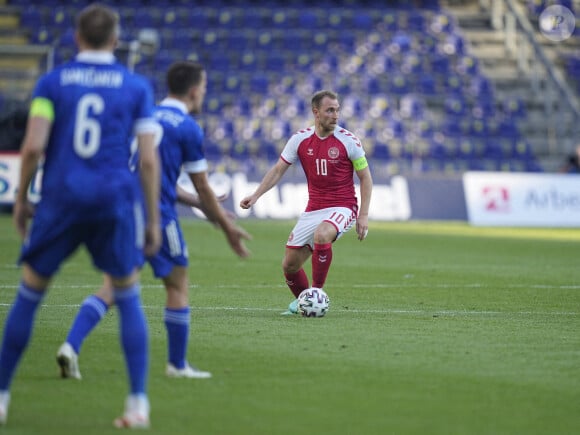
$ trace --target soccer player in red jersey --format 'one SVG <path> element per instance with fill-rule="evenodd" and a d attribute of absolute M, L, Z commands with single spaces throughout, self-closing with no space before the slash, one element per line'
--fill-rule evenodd
<path fill-rule="evenodd" d="M 368 231 L 368 215 L 373 183 L 371 174 L 361 142 L 355 135 L 338 125 L 340 106 L 337 93 L 327 90 L 323 90 L 314 94 L 311 102 L 315 125 L 296 133 L 288 140 L 276 164 L 267 172 L 254 192 L 241 200 L 240 207 L 247 210 L 265 193 L 275 186 L 292 164 L 299 161 L 306 176 L 309 198 L 306 208 L 299 218 L 288 239 L 282 265 L 286 283 L 296 298 L 305 289 L 310 287 L 309 280 L 303 268 L 304 263 L 312 256 L 312 287 L 323 288 L 332 260 L 332 244 L 356 224 L 356 231 L 360 242 L 366 238 Z M 353 172 L 357 174 L 360 184 L 360 208 L 355 192 Z M 294 299 L 284 314 L 297 314 L 297 299 Z"/>

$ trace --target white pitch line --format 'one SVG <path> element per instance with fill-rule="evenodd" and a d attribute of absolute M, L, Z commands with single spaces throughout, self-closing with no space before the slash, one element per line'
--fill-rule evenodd
<path fill-rule="evenodd" d="M 465 288 L 492 288 L 489 284 L 482 283 L 452 284 L 443 283 L 437 284 L 407 282 L 409 283 L 385 284 L 387 283 L 371 284 L 333 284 L 332 288 L 356 288 L 379 289 L 416 288 L 458 289 Z M 557 285 L 541 284 L 508 284 L 504 285 L 493 286 L 494 288 L 517 289 L 562 289 L 571 290 L 580 289 L 580 285 L 574 284 Z M 273 289 L 286 288 L 286 286 L 282 284 L 273 285 L 269 284 L 249 284 L 245 285 L 230 284 L 226 285 L 203 285 L 204 288 L 227 289 L 260 289 L 269 288 Z M 52 286 L 48 289 L 94 289 L 95 291 L 100 288 L 101 283 L 92 284 L 79 284 L 59 285 Z M 165 287 L 161 284 L 142 284 L 140 288 L 145 289 L 153 288 L 160 289 Z M 13 284 L 0 284 L 0 289 L 18 289 L 18 283 Z M 203 287 L 198 284 L 190 284 L 189 288 L 193 289 Z"/>
<path fill-rule="evenodd" d="M 357 309 L 333 308 L 332 312 L 360 314 L 397 314 L 420 315 L 447 316 L 493 316 L 510 315 L 533 316 L 570 316 L 568 317 L 580 316 L 580 312 L 544 311 L 537 312 L 531 311 L 518 311 L 514 312 L 506 311 L 480 311 L 458 310 L 426 310 L 392 309 Z M 192 306 L 191 311 L 229 311 L 252 312 L 281 312 L 284 310 L 280 308 L 242 307 L 230 307 L 226 306 L 216 307 Z M 43 304 L 41 308 L 58 308 L 75 309 L 81 306 L 78 304 Z M 160 310 L 162 306 L 154 306 L 146 305 L 142 307 L 147 310 Z M 0 303 L 0 307 L 9 307 L 13 304 Z"/>

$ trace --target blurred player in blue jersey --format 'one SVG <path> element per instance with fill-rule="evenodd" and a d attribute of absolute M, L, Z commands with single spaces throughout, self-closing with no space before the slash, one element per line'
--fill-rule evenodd
<path fill-rule="evenodd" d="M 163 280 L 166 290 L 166 302 L 164 317 L 168 341 L 168 358 L 166 373 L 168 377 L 191 378 L 210 378 L 212 373 L 200 370 L 189 364 L 186 357 L 189 335 L 190 313 L 188 291 L 188 250 L 179 224 L 176 206 L 177 201 L 200 208 L 208 218 L 224 232 L 233 251 L 242 258 L 249 254 L 242 239 L 250 239 L 249 235 L 235 224 L 220 206 L 209 184 L 207 175 L 208 165 L 203 152 L 203 130 L 190 114 L 200 113 L 206 91 L 206 72 L 201 64 L 190 62 L 176 62 L 168 69 L 167 78 L 168 95 L 155 110 L 155 117 L 164 129 L 159 149 L 162 165 L 161 210 L 163 238 L 162 247 L 157 255 L 148 259 L 156 277 Z M 94 295 L 90 296 L 83 302 L 64 343 L 56 353 L 62 377 L 81 379 L 78 363 L 78 356 L 83 341 L 103 317 L 113 301 L 109 276 L 105 278 L 104 286 Z M 188 174 L 197 192 L 198 197 L 180 189 L 176 190 L 178 178 L 182 170 Z"/>
<path fill-rule="evenodd" d="M 125 359 L 130 389 L 123 415 L 114 421 L 117 427 L 142 428 L 149 426 L 149 403 L 147 393 L 148 365 L 148 329 L 140 298 L 139 267 L 143 255 L 155 255 L 161 244 L 159 201 L 160 171 L 159 160 L 154 141 L 154 132 L 160 128 L 153 115 L 154 104 L 152 88 L 144 78 L 130 73 L 125 67 L 117 63 L 113 54 L 120 32 L 118 15 L 108 7 L 93 3 L 81 11 L 76 20 L 76 39 L 79 51 L 76 58 L 41 77 L 34 90 L 26 132 L 21 151 L 22 162 L 19 185 L 13 213 L 16 229 L 24 240 L 19 261 L 22 265 L 22 277 L 14 303 L 5 321 L 0 358 L 0 422 L 6 423 L 10 396 L 10 388 L 18 365 L 31 337 L 35 316 L 53 276 L 65 260 L 82 244 L 86 247 L 95 266 L 110 276 L 120 320 L 120 339 Z M 35 210 L 30 232 L 27 232 L 27 221 L 33 213 L 27 200 L 28 188 L 40 160 L 44 155 L 42 196 Z M 128 165 L 131 141 L 134 136 L 138 138 L 140 165 L 141 192 Z"/>

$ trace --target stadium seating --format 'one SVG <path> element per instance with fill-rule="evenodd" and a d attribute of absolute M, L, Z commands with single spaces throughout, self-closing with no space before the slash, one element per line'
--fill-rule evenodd
<path fill-rule="evenodd" d="M 492 84 L 480 71 L 478 60 L 472 56 L 452 17 L 440 8 L 437 0 L 413 2 L 369 0 L 362 2 L 330 0 L 313 4 L 303 0 L 256 2 L 241 0 L 220 2 L 199 0 L 194 8 L 184 0 L 129 0 L 118 3 L 125 36 L 133 37 L 140 28 L 156 28 L 161 36 L 161 49 L 154 57 L 141 59 L 136 67 L 137 71 L 148 75 L 154 84 L 157 99 L 165 95 L 164 70 L 176 59 L 196 59 L 208 66 L 209 78 L 204 120 L 208 139 L 206 151 L 212 164 L 229 164 L 255 171 L 260 165 L 245 160 L 274 160 L 292 131 L 312 123 L 309 105 L 310 94 L 322 88 L 333 88 L 342 95 L 342 124 L 362 129 L 354 132 L 368 141 L 368 155 L 379 165 L 389 164 L 389 171 L 415 169 L 410 160 L 424 159 L 422 170 L 462 171 L 468 168 L 514 170 L 539 170 L 530 149 L 521 143 L 516 121 L 525 115 L 525 108 L 519 100 L 498 101 Z M 76 11 L 85 4 L 81 1 L 61 2 L 53 0 L 33 9 L 22 0 L 9 0 L 9 4 L 21 9 L 21 25 L 28 29 L 33 43 L 55 41 L 57 63 L 71 57 L 71 37 L 66 32 Z M 570 60 L 569 71 L 579 77 L 580 62 Z M 228 140 L 217 140 L 211 128 L 218 128 Z M 235 122 L 220 122 L 229 116 L 235 117 Z"/>

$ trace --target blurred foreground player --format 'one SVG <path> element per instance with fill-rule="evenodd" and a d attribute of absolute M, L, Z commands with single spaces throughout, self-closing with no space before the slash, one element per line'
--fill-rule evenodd
<path fill-rule="evenodd" d="M 161 208 L 163 243 L 158 254 L 147 259 L 153 270 L 155 276 L 163 281 L 166 291 L 166 303 L 164 311 L 164 319 L 168 342 L 168 358 L 165 375 L 171 377 L 204 379 L 211 377 L 211 373 L 197 368 L 189 363 L 186 358 L 189 336 L 190 314 L 188 291 L 188 251 L 179 222 L 176 201 L 200 208 L 212 223 L 223 231 L 233 251 L 242 258 L 248 256 L 249 252 L 242 241 L 251 236 L 234 223 L 219 204 L 209 184 L 207 175 L 208 165 L 203 152 L 203 130 L 190 115 L 200 113 L 206 91 L 207 74 L 201 63 L 185 62 L 175 62 L 167 72 L 168 95 L 155 110 L 155 117 L 164 129 L 159 149 L 162 165 Z M 82 344 L 88 335 L 100 321 L 113 302 L 111 280 L 106 275 L 103 287 L 94 295 L 89 296 L 82 304 L 66 339 L 57 352 L 57 359 L 63 377 L 81 379 L 78 357 Z M 182 190 L 176 190 L 178 178 L 182 170 L 189 176 L 197 193 L 197 197 Z"/>
<path fill-rule="evenodd" d="M 18 232 L 24 240 L 20 257 L 22 277 L 14 303 L 6 319 L 0 357 L 0 422 L 6 423 L 12 381 L 18 365 L 31 337 L 35 315 L 53 276 L 65 260 L 82 244 L 86 247 L 96 267 L 110 276 L 120 320 L 120 338 L 127 369 L 130 392 L 125 403 L 124 415 L 114 421 L 117 427 L 144 428 L 149 426 L 149 402 L 147 394 L 148 361 L 148 329 L 140 298 L 139 262 L 143 255 L 154 255 L 160 247 L 161 239 L 158 202 L 160 179 L 159 161 L 154 142 L 154 132 L 160 128 L 153 117 L 153 92 L 147 81 L 116 62 L 113 53 L 119 34 L 118 15 L 108 7 L 93 3 L 81 11 L 76 20 L 76 40 L 79 52 L 75 59 L 41 77 L 34 91 L 27 128 L 21 151 L 22 164 L 18 191 L 14 207 L 14 221 Z M 27 234 L 27 221 L 32 213 L 26 194 L 41 157 L 44 157 L 42 196 L 36 208 L 32 225 Z M 131 141 L 135 135 L 138 139 L 142 193 L 137 187 L 128 165 Z M 142 197 L 147 215 L 143 215 Z"/>

